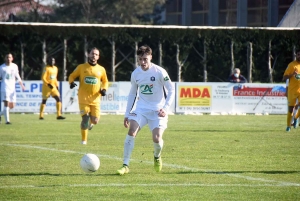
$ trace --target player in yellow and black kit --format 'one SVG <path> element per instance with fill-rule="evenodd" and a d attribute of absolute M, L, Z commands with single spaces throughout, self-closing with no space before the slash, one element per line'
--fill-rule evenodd
<path fill-rule="evenodd" d="M 295 106 L 296 108 L 299 104 L 299 102 L 297 106 L 297 99 L 300 100 L 300 50 L 296 50 L 296 60 L 289 63 L 288 67 L 287 68 L 284 73 L 283 78 L 284 81 L 288 79 L 289 79 L 288 94 L 287 99 L 288 97 L 288 105 L 287 122 L 287 126 L 286 131 L 290 132 L 291 128 L 291 122 L 293 115 L 293 110 Z M 294 129 L 298 127 L 300 113 L 299 109 L 294 118 L 294 124 L 293 122 Z"/>
<path fill-rule="evenodd" d="M 57 118 L 57 120 L 61 120 L 65 119 L 65 117 L 61 116 L 61 105 L 60 94 L 58 88 L 57 76 L 58 74 L 58 69 L 55 65 L 55 60 L 53 57 L 49 57 L 48 59 L 47 57 L 47 64 L 43 71 L 42 78 L 43 83 L 42 90 L 42 102 L 40 106 L 40 114 L 39 119 L 42 120 L 44 119 L 44 116 L 43 116 L 46 105 L 46 103 L 47 99 L 51 96 L 56 100 Z"/>
<path fill-rule="evenodd" d="M 80 113 L 82 117 L 81 126 L 82 144 L 87 144 L 87 140 L 88 130 L 91 130 L 92 126 L 99 122 L 100 114 L 100 100 L 101 96 L 106 96 L 106 91 L 108 87 L 108 81 L 105 68 L 96 63 L 100 56 L 100 51 L 96 48 L 92 48 L 88 56 L 88 62 L 83 64 L 78 65 L 76 69 L 70 74 L 69 79 L 70 88 L 72 89 L 76 86 L 75 79 L 79 77 L 79 82 L 80 84 L 78 92 L 78 98 Z"/>

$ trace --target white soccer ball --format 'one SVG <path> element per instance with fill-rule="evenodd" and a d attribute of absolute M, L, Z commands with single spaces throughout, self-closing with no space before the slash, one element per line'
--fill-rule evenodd
<path fill-rule="evenodd" d="M 88 173 L 92 173 L 98 170 L 100 166 L 100 161 L 98 157 L 94 154 L 89 153 L 87 154 L 86 154 L 82 157 L 80 161 L 80 165 L 84 172 Z"/>

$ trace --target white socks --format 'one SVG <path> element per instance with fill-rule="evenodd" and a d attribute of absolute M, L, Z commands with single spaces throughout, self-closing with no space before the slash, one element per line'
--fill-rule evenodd
<path fill-rule="evenodd" d="M 160 157 L 164 142 L 162 139 L 161 141 L 158 142 L 160 143 L 153 143 L 154 147 L 154 156 L 156 157 Z"/>
<path fill-rule="evenodd" d="M 133 149 L 134 147 L 135 138 L 133 136 L 127 135 L 124 143 L 124 153 L 123 164 L 127 164 L 125 165 L 129 166 L 130 157 Z"/>
<path fill-rule="evenodd" d="M 123 164 L 126 164 L 128 167 L 129 165 L 131 154 L 133 150 L 134 146 L 135 138 L 129 135 L 127 135 L 124 144 L 124 153 Z M 156 157 L 160 157 L 164 142 L 162 139 L 159 143 L 153 143 L 154 147 L 154 156 Z"/>
<path fill-rule="evenodd" d="M 9 116 L 9 107 L 4 107 L 3 111 L 2 112 L 3 116 L 4 115 L 6 122 L 9 122 L 10 121 Z"/>

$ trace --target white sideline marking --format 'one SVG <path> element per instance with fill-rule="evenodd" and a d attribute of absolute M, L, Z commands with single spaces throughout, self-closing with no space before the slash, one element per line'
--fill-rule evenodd
<path fill-rule="evenodd" d="M 179 183 L 173 184 L 174 183 L 166 184 L 160 184 L 156 183 L 150 184 L 129 184 L 119 183 L 121 184 L 115 183 L 111 183 L 113 184 L 73 184 L 53 185 L 40 185 L 42 186 L 34 185 L 20 185 L 4 186 L 0 186 L 0 189 L 11 188 L 42 188 L 63 187 L 137 187 L 135 186 L 140 187 L 140 186 L 147 187 L 194 187 L 286 187 L 286 185 L 274 184 L 245 184 L 205 184 L 191 183 L 187 183 L 177 184 Z M 299 185 L 288 185 L 291 187 L 297 186 Z"/>
<path fill-rule="evenodd" d="M 175 169 L 181 169 L 193 171 L 200 171 L 208 173 L 213 172 L 228 176 L 233 177 L 239 178 L 252 181 L 256 181 L 270 183 L 278 183 L 276 184 L 272 184 L 260 185 L 263 186 L 300 186 L 300 184 L 298 183 L 287 182 L 272 180 L 241 175 L 237 174 L 229 173 L 223 173 L 222 171 L 198 169 L 199 168 L 192 168 L 185 166 L 177 165 L 173 164 L 169 164 L 163 163 L 164 167 L 167 167 Z M 62 150 L 51 148 L 36 146 L 17 144 L 6 144 L 0 143 L 0 145 L 30 148 L 52 151 L 56 151 L 60 152 L 78 154 L 85 154 L 87 153 L 68 150 Z M 97 156 L 110 159 L 114 159 L 122 161 L 124 159 L 114 156 L 98 154 L 97 155 Z M 149 164 L 153 165 L 153 162 L 147 161 L 143 161 L 143 163 Z M 191 184 L 194 185 L 205 185 L 209 186 L 211 185 L 203 184 Z M 139 160 L 131 159 L 131 161 L 141 161 Z M 221 186 L 224 184 L 215 184 L 216 186 L 221 185 Z M 152 184 L 155 185 L 164 185 L 162 184 Z M 166 184 L 169 185 L 178 185 L 176 184 Z M 248 186 L 256 186 L 254 185 L 245 185 Z M 225 184 L 229 186 L 232 184 Z M 240 184 L 233 184 L 235 185 L 239 185 Z M 118 184 L 116 185 L 120 185 L 122 184 Z M 1 185 L 0 188 L 2 188 Z"/>

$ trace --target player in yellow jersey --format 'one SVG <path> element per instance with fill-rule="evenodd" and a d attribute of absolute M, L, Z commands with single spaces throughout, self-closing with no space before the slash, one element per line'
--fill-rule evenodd
<path fill-rule="evenodd" d="M 89 53 L 88 58 L 88 62 L 78 65 L 74 71 L 70 74 L 69 79 L 69 83 L 71 89 L 78 85 L 74 82 L 76 78 L 79 78 L 79 82 L 80 84 L 78 92 L 78 98 L 80 113 L 82 117 L 81 128 L 82 144 L 87 144 L 88 129 L 89 131 L 95 123 L 96 125 L 99 121 L 100 115 L 100 102 L 101 96 L 106 96 L 106 91 L 108 87 L 108 81 L 106 71 L 104 67 L 100 66 L 97 62 L 100 57 L 100 51 L 94 47 Z"/>
<path fill-rule="evenodd" d="M 299 101 L 300 99 L 300 50 L 296 50 L 296 60 L 289 63 L 289 64 L 283 75 L 283 80 L 285 80 L 289 79 L 288 94 L 288 105 L 287 122 L 287 126 L 286 131 L 290 131 L 291 127 L 290 123 L 292 119 L 293 115 L 293 109 L 296 105 L 297 98 Z M 294 128 L 297 128 L 299 121 L 300 111 L 299 109 L 294 118 L 294 122 L 293 124 Z"/>
<path fill-rule="evenodd" d="M 46 106 L 46 102 L 49 97 L 52 96 L 56 101 L 57 116 L 57 120 L 62 120 L 66 118 L 62 116 L 61 115 L 61 102 L 57 78 L 58 73 L 58 69 L 55 65 L 55 60 L 53 57 L 49 57 L 48 59 L 47 57 L 47 64 L 43 71 L 42 78 L 43 83 L 42 90 L 42 102 L 40 106 L 40 114 L 39 118 L 40 120 L 44 120 L 44 111 Z"/>

